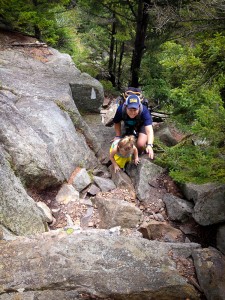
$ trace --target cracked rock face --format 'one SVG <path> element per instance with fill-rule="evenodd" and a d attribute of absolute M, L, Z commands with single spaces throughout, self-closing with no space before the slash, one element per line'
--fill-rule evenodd
<path fill-rule="evenodd" d="M 1 171 L 0 202 L 1 200 L 0 223 L 16 235 L 23 235 L 45 231 L 45 226 L 34 202 L 27 194 L 24 187 L 31 187 L 41 190 L 48 187 L 57 186 L 68 180 L 71 174 L 77 166 L 82 166 L 88 169 L 96 167 L 99 163 L 90 146 L 98 152 L 100 148 L 95 137 L 82 118 L 74 102 L 70 85 L 72 83 L 95 89 L 95 105 L 100 106 L 103 101 L 102 88 L 101 83 L 87 75 L 83 75 L 75 66 L 70 56 L 51 48 L 33 47 L 26 47 L 26 42 L 35 44 L 36 40 L 32 38 L 13 33 L 6 34 L 0 29 L 0 80 L 1 84 L 0 93 L 0 145 L 4 150 L 0 163 Z M 90 101 L 90 93 L 82 93 L 81 101 Z M 4 179 L 5 165 L 4 160 L 9 161 L 7 175 Z M 17 40 L 17 48 L 11 45 Z M 23 204 L 27 202 L 27 208 Z"/>
<path fill-rule="evenodd" d="M 60 290 L 63 295 L 62 299 L 75 299 L 68 294 L 69 290 L 73 294 L 85 293 L 104 298 L 115 299 L 151 299 L 180 299 L 184 298 L 199 299 L 198 295 L 195 290 L 178 272 L 175 267 L 175 263 L 167 254 L 173 249 L 173 245 L 136 238 L 115 236 L 108 231 L 100 230 L 96 233 L 86 232 L 80 233 L 63 231 L 53 232 L 31 238 L 19 238 L 15 241 L 0 243 L 0 278 L 6 278 L 1 281 L 0 291 L 1 291 L 0 299 L 10 299 L 10 293 L 23 292 L 19 293 L 20 299 L 26 299 L 27 293 L 31 293 L 33 297 L 42 291 L 50 293 L 56 297 Z M 189 244 L 189 251 L 199 246 L 196 244 Z M 38 297 L 34 299 L 43 299 Z"/>
<path fill-rule="evenodd" d="M 45 187 L 54 184 L 60 183 L 68 179 L 76 166 L 83 166 L 87 168 L 93 167 L 97 165 L 97 160 L 94 154 L 88 146 L 83 136 L 75 128 L 69 114 L 72 114 L 74 122 L 78 122 L 84 131 L 88 131 L 83 122 L 72 97 L 70 86 L 71 81 L 82 83 L 81 72 L 74 65 L 69 55 L 64 55 L 53 49 L 47 57 L 47 61 L 43 62 L 30 55 L 26 51 L 22 51 L 18 49 L 6 49 L 1 52 L 1 71 L 0 80 L 2 86 L 0 96 L 1 106 L 0 113 L 2 130 L 0 136 L 2 142 L 6 150 L 13 158 L 14 167 L 18 174 L 25 180 L 27 185 L 35 185 Z M 94 80 L 90 77 L 89 84 L 92 84 Z M 86 85 L 89 80 L 86 75 L 85 79 Z M 99 85 L 95 81 L 95 89 Z"/>

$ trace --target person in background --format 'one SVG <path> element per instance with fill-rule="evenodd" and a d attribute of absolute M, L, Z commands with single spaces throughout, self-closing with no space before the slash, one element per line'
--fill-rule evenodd
<path fill-rule="evenodd" d="M 119 105 L 113 120 L 115 132 L 115 136 L 114 141 L 121 138 L 124 134 L 127 135 L 134 135 L 137 139 L 137 147 L 139 154 L 143 154 L 145 150 L 149 157 L 151 159 L 155 158 L 154 157 L 153 146 L 154 138 L 154 134 L 152 124 L 152 119 L 149 111 L 146 106 L 141 104 L 140 98 L 136 95 L 131 95 L 127 97 L 127 98 L 124 104 Z M 122 134 L 122 120 L 124 123 L 124 129 L 126 131 Z"/>
<path fill-rule="evenodd" d="M 124 168 L 126 164 L 132 161 L 132 157 L 134 156 L 134 163 L 137 165 L 139 162 L 138 151 L 135 145 L 135 138 L 132 134 L 131 136 L 125 136 L 124 138 L 120 139 L 116 139 L 112 144 L 110 150 L 110 159 L 113 165 L 115 174 L 119 170 L 124 169 Z"/>

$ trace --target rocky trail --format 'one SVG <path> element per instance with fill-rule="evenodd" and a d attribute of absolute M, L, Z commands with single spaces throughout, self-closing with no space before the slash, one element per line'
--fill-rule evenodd
<path fill-rule="evenodd" d="M 129 190 L 126 188 L 117 188 L 109 192 L 99 193 L 105 198 L 110 199 L 114 197 L 119 197 L 129 202 L 133 203 L 142 210 L 145 216 L 144 220 L 157 219 L 156 214 L 160 211 L 166 220 L 167 218 L 165 209 L 158 207 L 157 202 L 159 201 L 159 197 L 162 198 L 165 193 L 170 193 L 179 197 L 182 195 L 179 189 L 173 181 L 167 174 L 163 174 L 154 184 L 154 189 L 153 189 L 151 205 L 150 206 L 146 206 L 137 199 L 134 190 Z M 27 192 L 37 201 L 44 201 L 51 209 L 55 218 L 54 223 L 50 224 L 50 230 L 65 227 L 68 223 L 68 219 L 66 218 L 66 214 L 70 215 L 74 224 L 80 224 L 80 221 L 85 214 L 88 207 L 84 203 L 78 206 L 77 203 L 66 205 L 61 205 L 56 202 L 55 198 L 58 192 L 57 188 L 37 192 L 37 191 L 31 189 Z M 103 151 L 106 158 L 105 164 L 109 166 L 109 155 L 108 155 L 111 142 L 114 137 L 114 131 L 113 127 L 107 127 L 103 125 L 101 114 L 88 114 L 83 116 L 85 120 L 97 137 L 102 146 Z M 99 221 L 97 211 L 94 210 L 90 219 L 89 225 L 88 227 L 98 228 Z M 83 199 L 90 199 L 91 195 L 87 189 L 81 192 Z M 107 177 L 111 174 L 103 174 L 103 177 Z M 143 154 L 141 158 L 148 157 Z"/>
<path fill-rule="evenodd" d="M 140 208 L 143 214 L 143 222 L 153 220 L 166 222 L 175 228 L 179 228 L 183 233 L 181 240 L 185 241 L 185 238 L 192 242 L 200 243 L 203 247 L 214 246 L 214 242 L 213 237 L 215 236 L 213 228 L 202 227 L 193 220 L 184 225 L 169 220 L 165 207 L 162 203 L 163 196 L 168 193 L 178 197 L 183 198 L 182 192 L 166 172 L 156 179 L 156 181 L 152 183 L 151 198 L 151 202 L 147 204 L 138 200 L 135 193 L 134 189 L 121 188 L 117 188 L 109 192 L 102 192 L 98 191 L 98 195 L 106 199 L 119 198 L 131 203 Z M 68 214 L 72 222 L 82 228 L 82 219 L 85 218 L 89 220 L 86 222 L 84 228 L 99 228 L 99 217 L 97 209 L 94 207 L 92 211 L 88 211 L 88 206 L 87 204 L 94 195 L 87 189 L 83 190 L 80 197 L 84 199 L 84 203 L 71 202 L 68 204 L 60 204 L 54 201 L 60 187 L 58 188 L 48 189 L 41 191 L 37 191 L 29 189 L 28 193 L 37 201 L 41 201 L 45 202 L 52 212 L 55 220 L 48 226 L 52 230 L 64 227 L 68 225 Z M 103 151 L 106 157 L 105 164 L 110 165 L 108 152 L 114 135 L 114 131 L 113 127 L 107 127 L 102 124 L 102 114 L 85 114 L 84 119 L 97 137 L 102 146 Z M 108 174 L 99 174 L 104 177 L 108 177 L 112 175 Z M 179 138 L 177 131 L 174 131 L 175 138 Z M 141 159 L 146 158 L 148 155 L 142 155 Z"/>
<path fill-rule="evenodd" d="M 215 233 L 212 226 L 210 228 L 200 226 L 192 219 L 185 223 L 176 222 L 169 220 L 165 206 L 163 203 L 162 198 L 168 193 L 181 198 L 183 197 L 182 192 L 165 171 L 157 180 L 152 183 L 151 196 L 151 201 L 147 203 L 138 200 L 134 189 L 122 188 L 117 188 L 107 192 L 97 191 L 98 196 L 110 201 L 113 199 L 123 199 L 129 203 L 133 203 L 136 207 L 140 209 L 143 215 L 142 221 L 137 228 L 133 228 L 119 229 L 121 235 L 130 236 L 141 236 L 150 239 L 143 224 L 147 224 L 152 221 L 160 222 L 164 227 L 160 230 L 156 229 L 156 232 L 152 236 L 152 240 L 175 242 L 192 242 L 201 244 L 202 247 L 214 246 L 214 242 Z M 75 227 L 80 230 L 101 228 L 101 217 L 96 206 L 91 204 L 90 200 L 94 199 L 96 190 L 94 194 L 89 187 L 81 193 L 79 202 L 70 202 L 67 204 L 58 203 L 55 199 L 59 189 L 49 189 L 39 192 L 29 189 L 30 196 L 37 201 L 45 202 L 50 209 L 54 217 L 53 222 L 49 224 L 49 229 L 54 230 L 71 226 Z M 102 146 L 106 158 L 107 158 L 111 142 L 114 136 L 114 131 L 113 127 L 107 127 L 102 124 L 102 114 L 88 114 L 83 117 L 94 133 L 97 137 Z M 192 258 L 181 259 L 177 257 L 177 268 L 182 276 L 186 277 L 191 284 L 201 293 L 202 291 L 198 283 L 196 276 Z M 110 177 L 110 172 L 106 174 L 100 172 L 103 177 Z M 105 159 L 105 165 L 110 166 L 108 159 Z M 144 155 L 141 158 L 142 160 L 148 156 Z M 119 230 L 116 227 L 111 230 Z M 174 135 L 178 135 L 175 130 Z M 205 299 L 203 294 L 201 299 Z"/>
<path fill-rule="evenodd" d="M 114 134 L 113 127 L 106 126 L 106 114 L 109 119 L 115 114 L 106 98 L 100 115 L 97 111 L 104 97 L 103 89 L 99 82 L 76 69 L 70 57 L 33 39 L 12 33 L 8 34 L 0 31 L 1 73 L 1 134 L 2 150 L 0 154 L 1 172 L 1 210 L 0 251 L 1 255 L 0 274 L 2 281 L 0 288 L 0 300 L 25 299 L 79 299 L 147 299 L 199 299 L 224 299 L 224 271 L 225 267 L 224 252 L 224 226 L 219 226 L 224 220 L 224 186 L 211 184 L 197 185 L 187 183 L 181 190 L 168 175 L 166 171 L 149 159 L 146 155 L 142 155 L 140 165 L 129 164 L 124 172 L 120 172 L 115 175 L 111 170 L 109 159 L 109 150 Z M 182 134 L 172 127 L 168 129 L 168 124 L 154 123 L 154 132 L 165 137 L 165 145 L 169 138 L 171 147 L 182 139 Z M 92 113 L 80 114 L 76 96 L 84 102 Z M 96 101 L 89 102 L 93 91 L 97 92 Z"/>

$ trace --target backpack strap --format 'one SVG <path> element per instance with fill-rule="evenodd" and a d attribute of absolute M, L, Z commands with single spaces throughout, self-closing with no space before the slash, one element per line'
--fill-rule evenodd
<path fill-rule="evenodd" d="M 142 102 L 143 98 L 143 97 L 141 89 L 132 87 L 128 87 L 124 93 L 125 98 L 129 97 L 127 96 L 134 94 L 132 95 L 137 95 L 140 99 Z"/>

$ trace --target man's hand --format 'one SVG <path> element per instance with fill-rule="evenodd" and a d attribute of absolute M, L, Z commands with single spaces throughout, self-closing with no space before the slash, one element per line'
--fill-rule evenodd
<path fill-rule="evenodd" d="M 154 158 L 154 153 L 153 148 L 149 145 L 147 145 L 146 149 L 146 153 L 148 153 L 149 158 L 152 159 Z"/>

